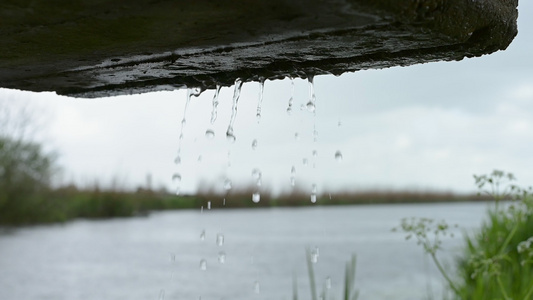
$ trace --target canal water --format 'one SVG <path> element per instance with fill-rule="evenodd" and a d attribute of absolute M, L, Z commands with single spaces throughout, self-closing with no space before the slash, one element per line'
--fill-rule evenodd
<path fill-rule="evenodd" d="M 444 250 L 439 255 L 449 269 L 453 269 L 454 257 L 458 255 L 463 244 L 463 231 L 471 232 L 480 226 L 487 208 L 487 203 L 445 203 L 439 204 L 410 204 L 258 209 L 235 209 L 189 210 L 154 213 L 146 217 L 91 221 L 79 220 L 64 224 L 0 230 L 0 299 L 34 300 L 171 299 L 252 299 L 292 299 L 294 277 L 300 299 L 311 299 L 306 259 L 306 248 L 312 255 L 318 293 L 325 288 L 332 299 L 342 299 L 345 265 L 355 253 L 357 260 L 356 288 L 360 291 L 360 299 L 372 299 L 417 300 L 442 298 L 444 282 L 431 261 L 414 240 L 406 240 L 404 233 L 391 231 L 404 217 L 426 217 L 457 224 L 459 228 L 452 228 L 455 237 L 445 237 L 443 241 Z"/>

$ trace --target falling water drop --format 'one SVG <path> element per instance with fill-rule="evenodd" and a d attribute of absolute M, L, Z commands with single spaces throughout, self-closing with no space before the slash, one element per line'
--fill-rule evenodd
<path fill-rule="evenodd" d="M 317 150 L 313 150 L 312 152 L 312 156 L 315 157 L 319 156 L 318 155 L 318 154 Z"/>
<path fill-rule="evenodd" d="M 252 177 L 256 180 L 256 184 L 259 188 L 262 184 L 262 175 L 261 171 L 257 168 L 254 168 L 252 171 Z"/>
<path fill-rule="evenodd" d="M 180 183 L 182 179 L 181 174 L 177 173 L 176 173 L 172 176 L 172 180 L 177 183 Z"/>
<path fill-rule="evenodd" d="M 211 201 L 208 201 L 207 204 L 207 209 L 210 210 L 211 208 Z"/>
<path fill-rule="evenodd" d="M 198 87 L 194 88 L 189 88 L 188 91 L 189 92 L 191 96 L 199 97 L 203 91 L 204 90 Z"/>
<path fill-rule="evenodd" d="M 286 110 L 289 115 L 292 114 L 292 109 L 293 111 L 292 105 L 293 107 L 294 89 L 295 85 L 294 84 L 294 80 L 291 76 L 290 81 L 291 79 L 291 93 L 290 97 L 288 101 L 288 105 L 287 110 Z"/>
<path fill-rule="evenodd" d="M 260 285 L 259 281 L 255 281 L 254 284 L 254 292 L 257 294 L 261 293 L 260 292 Z"/>
<path fill-rule="evenodd" d="M 306 158 L 305 157 L 302 161 L 303 165 L 306 166 L 308 165 L 308 159 Z"/>
<path fill-rule="evenodd" d="M 210 123 L 212 124 L 216 121 L 217 115 L 217 108 L 219 103 L 218 100 L 221 87 L 222 86 L 217 84 L 216 87 L 214 96 L 212 102 L 212 110 Z"/>
<path fill-rule="evenodd" d="M 226 133 L 226 137 L 228 142 L 233 143 L 236 141 L 236 138 L 233 132 L 233 129 L 228 129 Z"/>
<path fill-rule="evenodd" d="M 252 195 L 252 200 L 255 204 L 256 203 L 260 202 L 260 193 L 258 192 L 254 192 Z"/>
<path fill-rule="evenodd" d="M 310 199 L 311 203 L 316 203 L 317 201 L 317 195 L 313 193 L 310 195 Z"/>
<path fill-rule="evenodd" d="M 181 163 L 181 157 L 179 153 L 178 154 L 175 159 L 174 162 L 176 165 L 182 164 Z"/>
<path fill-rule="evenodd" d="M 218 261 L 220 264 L 224 264 L 226 261 L 226 253 L 224 251 L 220 251 L 218 254 Z"/>
<path fill-rule="evenodd" d="M 203 258 L 200 262 L 200 270 L 204 271 L 207 270 L 207 261 L 204 259 Z"/>
<path fill-rule="evenodd" d="M 173 263 L 176 261 L 176 255 L 175 253 L 171 253 L 170 256 L 170 262 Z"/>
<path fill-rule="evenodd" d="M 293 166 L 291 167 L 291 171 L 290 182 L 292 187 L 294 187 L 296 183 L 296 170 L 295 166 Z"/>
<path fill-rule="evenodd" d="M 223 246 L 224 244 L 225 238 L 224 240 L 224 235 L 222 233 L 218 233 L 216 237 L 216 244 L 219 246 Z"/>
<path fill-rule="evenodd" d="M 319 254 L 319 249 L 320 248 L 316 247 L 311 251 L 310 256 L 310 258 L 312 263 L 316 263 L 318 262 Z"/>
<path fill-rule="evenodd" d="M 299 140 L 299 133 L 296 132 L 294 135 L 294 139 L 297 140 Z"/>
<path fill-rule="evenodd" d="M 205 240 L 206 233 L 205 230 L 202 230 L 201 234 L 200 235 L 200 240 L 203 241 Z"/>
<path fill-rule="evenodd" d="M 226 204 L 226 200 L 227 199 L 223 198 L 223 206 L 227 205 Z"/>
<path fill-rule="evenodd" d="M 258 124 L 259 123 L 261 118 L 261 110 L 263 100 L 264 90 L 264 86 L 265 80 L 264 78 L 260 78 L 260 86 L 259 97 L 258 102 L 256 116 Z"/>
<path fill-rule="evenodd" d="M 315 103 L 312 102 L 308 102 L 306 105 L 307 110 L 310 112 L 315 112 L 316 108 Z"/>
<path fill-rule="evenodd" d="M 165 298 L 165 291 L 163 288 L 160 292 L 159 296 L 159 300 L 164 300 Z"/>
<path fill-rule="evenodd" d="M 233 131 L 233 127 L 237 113 L 237 108 L 243 82 L 240 78 L 235 79 L 234 89 L 233 102 L 232 107 L 232 111 L 230 119 L 230 122 L 226 133 L 227 139 L 231 142 L 235 142 L 235 136 Z"/>
<path fill-rule="evenodd" d="M 205 134 L 206 138 L 211 140 L 212 139 L 215 137 L 215 133 L 214 130 L 210 129 L 206 130 Z"/>
<path fill-rule="evenodd" d="M 175 173 L 172 177 L 172 179 L 176 186 L 176 195 L 179 195 L 181 191 L 181 181 L 182 179 L 181 174 L 177 173 Z"/>
<path fill-rule="evenodd" d="M 258 142 L 255 138 L 252 142 L 252 149 L 255 150 L 256 150 L 256 149 L 258 145 Z"/>
<path fill-rule="evenodd" d="M 325 285 L 327 290 L 331 289 L 332 285 L 331 277 L 329 276 L 327 276 L 326 279 Z"/>
<path fill-rule="evenodd" d="M 226 179 L 224 180 L 224 184 L 223 186 L 225 190 L 231 190 L 232 187 L 232 183 L 230 179 Z"/>
<path fill-rule="evenodd" d="M 313 75 L 309 75 L 308 77 L 309 89 L 309 96 L 310 98 L 307 104 L 306 105 L 307 110 L 311 112 L 316 113 L 316 98 L 314 88 L 314 77 Z"/>
<path fill-rule="evenodd" d="M 341 152 L 340 151 L 336 151 L 335 154 L 335 159 L 337 162 L 341 162 L 343 160 L 343 156 Z"/>

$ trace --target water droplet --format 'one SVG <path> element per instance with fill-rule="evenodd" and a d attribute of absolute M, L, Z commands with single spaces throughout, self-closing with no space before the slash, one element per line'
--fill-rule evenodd
<path fill-rule="evenodd" d="M 175 173 L 172 177 L 173 182 L 176 184 L 176 195 L 179 195 L 181 191 L 181 181 L 182 179 L 181 174 L 177 173 Z"/>
<path fill-rule="evenodd" d="M 241 79 L 237 78 L 235 81 L 234 88 L 233 102 L 232 107 L 232 111 L 230 119 L 230 122 L 226 133 L 227 139 L 231 142 L 235 142 L 235 136 L 233 131 L 233 127 L 237 113 L 238 102 L 239 100 L 242 87 L 243 83 Z"/>
<path fill-rule="evenodd" d="M 165 291 L 163 288 L 160 292 L 159 296 L 159 300 L 164 300 L 165 298 Z"/>
<path fill-rule="evenodd" d="M 182 178 L 181 174 L 177 173 L 176 173 L 172 176 L 172 180 L 176 183 L 180 183 L 182 179 Z"/>
<path fill-rule="evenodd" d="M 211 140 L 212 139 L 215 137 L 215 134 L 213 130 L 211 129 L 207 129 L 209 130 L 206 130 L 205 134 L 206 138 Z"/>
<path fill-rule="evenodd" d="M 338 127 L 341 127 L 342 126 L 342 122 L 340 119 L 337 124 Z"/>
<path fill-rule="evenodd" d="M 203 258 L 200 262 L 200 270 L 204 271 L 207 270 L 207 261 L 204 259 Z"/>
<path fill-rule="evenodd" d="M 310 112 L 315 112 L 316 108 L 316 107 L 314 103 L 310 101 L 310 103 L 309 101 L 306 105 L 307 110 Z"/>
<path fill-rule="evenodd" d="M 299 140 L 299 133 L 295 133 L 294 136 L 295 140 Z"/>
<path fill-rule="evenodd" d="M 341 162 L 343 160 L 343 156 L 341 152 L 340 151 L 336 151 L 335 154 L 335 159 L 337 162 Z"/>
<path fill-rule="evenodd" d="M 312 184 L 311 192 L 316 194 L 317 192 L 317 185 L 316 184 Z"/>
<path fill-rule="evenodd" d="M 312 153 L 313 157 L 317 157 L 318 155 L 318 154 L 317 150 L 313 150 Z"/>
<path fill-rule="evenodd" d="M 291 175 L 295 175 L 296 174 L 296 170 L 295 166 L 292 166 L 291 169 Z"/>
<path fill-rule="evenodd" d="M 201 234 L 200 235 L 200 240 L 203 241 L 205 240 L 206 233 L 205 230 L 202 230 Z"/>
<path fill-rule="evenodd" d="M 219 246 L 223 246 L 224 244 L 224 235 L 220 233 L 218 233 L 216 237 L 216 244 Z"/>
<path fill-rule="evenodd" d="M 200 213 L 203 214 L 204 208 L 205 207 L 201 206 Z"/>
<path fill-rule="evenodd" d="M 176 255 L 175 253 L 171 253 L 170 256 L 170 262 L 173 263 L 176 261 Z"/>
<path fill-rule="evenodd" d="M 293 107 L 294 90 L 295 85 L 294 84 L 294 80 L 291 76 L 290 81 L 291 79 L 291 93 L 290 97 L 288 101 L 288 105 L 287 110 L 286 110 L 289 115 L 292 114 L 292 109 L 293 111 L 292 105 Z"/>
<path fill-rule="evenodd" d="M 256 192 L 252 194 L 252 200 L 255 204 L 256 203 L 260 202 L 260 193 L 258 192 Z"/>
<path fill-rule="evenodd" d="M 189 94 L 196 97 L 199 97 L 203 91 L 204 90 L 198 87 L 194 88 L 189 88 L 188 91 Z"/>
<path fill-rule="evenodd" d="M 262 184 L 262 175 L 261 171 L 257 168 L 254 168 L 252 171 L 252 177 L 256 180 L 256 184 L 259 188 Z"/>
<path fill-rule="evenodd" d="M 230 179 L 225 179 L 224 184 L 223 186 L 225 190 L 230 190 L 232 187 L 232 183 Z"/>
<path fill-rule="evenodd" d="M 316 263 L 318 262 L 319 254 L 319 249 L 320 248 L 316 247 L 311 251 L 310 256 L 310 258 L 312 263 Z"/>
<path fill-rule="evenodd" d="M 235 143 L 236 139 L 235 135 L 233 134 L 233 130 L 229 130 L 228 128 L 228 131 L 226 133 L 226 137 L 227 141 L 231 143 Z"/>
<path fill-rule="evenodd" d="M 307 104 L 306 105 L 307 110 L 311 112 L 316 113 L 316 98 L 314 88 L 314 77 L 313 75 L 309 75 L 308 77 L 309 89 L 309 96 L 310 98 Z"/>
<path fill-rule="evenodd" d="M 256 139 L 255 138 L 252 142 L 252 149 L 255 150 L 256 150 L 256 149 L 258 145 L 258 143 Z"/>
<path fill-rule="evenodd" d="M 310 198 L 311 203 L 316 203 L 317 201 L 317 196 L 316 194 L 312 194 L 311 193 Z"/>
<path fill-rule="evenodd" d="M 211 201 L 208 201 L 207 204 L 207 209 L 210 210 L 211 208 Z"/>
<path fill-rule="evenodd" d="M 258 168 L 254 168 L 252 171 L 252 177 L 255 179 L 260 179 L 262 177 L 262 173 L 261 172 Z"/>
<path fill-rule="evenodd" d="M 181 156 L 179 155 L 175 158 L 174 163 L 178 165 L 181 164 Z"/>
<path fill-rule="evenodd" d="M 308 159 L 306 158 L 305 157 L 302 161 L 303 165 L 306 166 L 308 165 Z"/>
<path fill-rule="evenodd" d="M 329 289 L 327 290 L 331 289 L 332 285 L 331 277 L 329 276 L 327 276 L 326 279 L 325 286 L 326 284 L 326 289 Z"/>
<path fill-rule="evenodd" d="M 254 284 L 254 293 L 259 294 L 260 292 L 260 285 L 259 281 L 255 281 Z"/>
<path fill-rule="evenodd" d="M 294 187 L 295 187 L 296 183 L 296 181 L 295 177 L 291 176 L 290 181 L 291 186 Z"/>
<path fill-rule="evenodd" d="M 224 197 L 223 202 L 223 206 L 227 205 L 226 204 L 226 199 Z"/>
<path fill-rule="evenodd" d="M 222 251 L 218 253 L 218 262 L 222 264 L 224 264 L 226 261 L 226 253 L 223 251 Z"/>

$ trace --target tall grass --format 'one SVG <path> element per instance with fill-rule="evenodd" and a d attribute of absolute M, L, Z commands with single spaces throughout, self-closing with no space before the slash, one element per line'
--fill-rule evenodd
<path fill-rule="evenodd" d="M 346 264 L 344 280 L 344 286 L 342 292 L 342 300 L 357 300 L 359 296 L 359 290 L 355 288 L 356 272 L 356 268 L 357 262 L 355 253 Z M 329 287 L 328 285 L 323 286 L 322 290 L 319 297 L 316 281 L 316 278 L 314 270 L 314 265 L 315 261 L 313 258 L 313 253 L 308 247 L 306 250 L 306 259 L 308 274 L 309 284 L 310 288 L 311 300 L 321 300 L 336 299 L 328 295 Z M 295 276 L 293 278 L 293 293 L 292 300 L 299 300 L 297 280 Z"/>

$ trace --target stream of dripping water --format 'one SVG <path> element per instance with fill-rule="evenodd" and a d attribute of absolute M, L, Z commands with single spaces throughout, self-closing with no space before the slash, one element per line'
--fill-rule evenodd
<path fill-rule="evenodd" d="M 176 187 L 176 195 L 180 194 L 181 185 L 182 177 L 181 173 L 179 172 L 179 168 L 182 162 L 181 156 L 182 144 L 184 136 L 184 130 L 186 126 L 186 116 L 187 112 L 192 96 L 198 97 L 203 91 L 199 88 L 189 88 L 187 91 L 187 95 L 186 102 L 184 107 L 183 118 L 182 116 L 180 131 L 178 143 L 178 148 L 176 157 L 174 161 L 178 167 L 178 171 L 172 175 L 172 179 Z"/>
<path fill-rule="evenodd" d="M 257 108 L 256 114 L 257 122 L 259 123 L 261 118 L 261 114 L 263 98 L 264 94 L 264 86 L 265 80 L 266 79 L 262 78 L 260 80 L 260 87 L 258 103 Z"/>
<path fill-rule="evenodd" d="M 309 96 L 309 101 L 306 106 L 309 111 L 313 113 L 313 139 L 314 149 L 312 150 L 313 162 L 313 172 L 316 176 L 316 164 L 318 153 L 316 149 L 318 140 L 318 132 L 316 128 L 316 98 L 314 86 L 314 78 L 313 74 L 308 76 Z M 310 199 L 311 203 L 317 203 L 317 186 L 314 182 L 311 187 Z"/>
<path fill-rule="evenodd" d="M 235 80 L 234 87 L 234 92 L 232 102 L 232 111 L 230 119 L 230 121 L 226 134 L 227 139 L 231 142 L 235 142 L 236 138 L 234 134 L 234 130 L 233 128 L 237 113 L 238 102 L 240 97 L 241 90 L 243 83 L 242 79 L 239 79 L 239 78 Z"/>
<path fill-rule="evenodd" d="M 317 148 L 318 140 L 316 100 L 313 75 L 308 75 L 307 82 L 309 94 L 307 100 L 304 95 L 298 105 L 306 116 L 306 123 L 312 119 L 313 127 L 311 157 L 306 156 L 302 160 L 305 167 L 312 167 L 313 178 L 309 191 L 309 201 L 315 204 L 318 200 L 318 186 L 316 182 L 316 166 L 319 154 Z M 243 82 L 240 78 L 235 80 L 231 109 L 231 114 L 226 132 L 228 143 L 226 174 L 222 183 L 225 194 L 223 201 L 224 206 L 230 191 L 234 186 L 229 176 L 231 164 L 231 148 L 236 139 L 234 129 Z M 182 117 L 177 154 L 175 161 L 178 170 L 172 177 L 176 185 L 176 194 L 180 194 L 182 176 L 181 172 L 181 153 L 187 119 L 186 117 L 192 96 L 198 97 L 202 93 L 201 89 L 187 89 L 187 96 Z M 224 246 L 225 238 L 223 232 L 219 231 L 216 234 L 216 254 L 215 258 L 208 256 L 202 256 L 200 260 L 195 262 L 200 271 L 207 271 L 212 265 L 214 261 L 220 264 L 226 264 L 226 254 Z M 205 138 L 212 139 L 216 136 L 214 127 L 218 114 L 219 98 L 221 86 L 217 85 L 212 99 L 211 108 L 210 124 L 205 133 Z M 251 173 L 254 183 L 251 198 L 253 203 L 261 202 L 261 190 L 263 175 L 261 168 L 254 166 Z M 259 91 L 257 100 L 256 115 L 257 125 L 258 127 L 262 117 L 265 79 L 261 78 L 259 84 Z M 293 112 L 295 97 L 295 84 L 294 79 L 290 77 L 290 96 L 288 100 L 286 111 L 290 116 Z M 293 163 L 290 169 L 290 184 L 293 189 L 296 185 L 297 167 Z M 199 239 L 207 248 L 209 243 L 204 243 L 206 239 L 206 229 L 209 233 L 208 237 L 213 236 L 210 229 L 202 226 Z M 253 282 L 253 290 L 255 294 L 260 294 L 260 287 L 259 274 L 256 274 Z M 212 203 L 209 201 L 201 209 L 201 214 L 208 214 L 212 207 Z M 311 253 L 312 262 L 317 263 L 319 250 L 316 246 Z M 341 161 L 343 157 L 341 151 L 336 151 L 334 155 L 336 161 Z M 253 152 L 258 148 L 258 139 L 254 138 L 251 144 Z M 171 256 L 171 262 L 175 264 L 176 258 L 174 252 Z M 298 172 L 304 175 L 310 170 L 300 170 L 298 166 Z M 160 299 L 165 299 L 165 291 L 161 290 Z M 295 133 L 295 140 L 298 140 L 298 133 Z M 263 202 L 269 195 L 264 194 Z M 213 210 L 217 207 L 213 205 Z M 227 257 L 231 259 L 232 255 Z"/>

